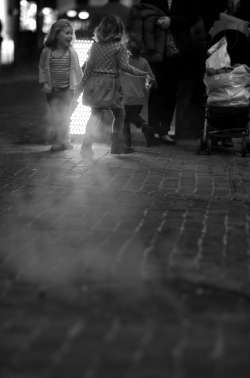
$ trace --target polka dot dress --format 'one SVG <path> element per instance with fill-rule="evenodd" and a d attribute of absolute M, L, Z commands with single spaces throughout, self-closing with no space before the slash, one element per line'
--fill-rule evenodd
<path fill-rule="evenodd" d="M 93 45 L 90 51 L 89 58 L 87 62 L 82 81 L 83 93 L 83 104 L 95 107 L 109 108 L 110 107 L 123 107 L 122 100 L 123 94 L 120 79 L 120 73 L 123 71 L 135 76 L 145 76 L 146 72 L 140 70 L 134 67 L 129 64 L 129 57 L 125 46 L 122 42 L 102 43 L 97 42 Z"/>

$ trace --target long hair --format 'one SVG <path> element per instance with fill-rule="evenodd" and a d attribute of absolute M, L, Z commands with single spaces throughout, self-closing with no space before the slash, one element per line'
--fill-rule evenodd
<path fill-rule="evenodd" d="M 127 38 L 125 28 L 123 23 L 121 19 L 117 16 L 113 15 L 108 15 L 110 16 L 105 16 L 99 25 L 95 28 L 94 35 L 94 39 L 98 42 L 104 42 L 104 43 L 117 41 L 126 42 Z"/>
<path fill-rule="evenodd" d="M 54 23 L 51 27 L 50 31 L 49 32 L 46 36 L 44 40 L 44 46 L 49 47 L 54 47 L 56 44 L 56 40 L 58 33 L 62 30 L 67 27 L 71 27 L 73 31 L 73 28 L 69 21 L 66 19 L 60 19 Z"/>

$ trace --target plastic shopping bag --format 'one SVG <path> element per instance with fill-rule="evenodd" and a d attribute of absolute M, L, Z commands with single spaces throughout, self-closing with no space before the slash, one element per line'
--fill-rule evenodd
<path fill-rule="evenodd" d="M 231 72 L 223 73 L 211 76 L 212 75 L 205 74 L 204 78 L 204 82 L 206 87 L 206 93 L 208 97 L 207 102 L 208 104 L 218 106 L 248 106 L 250 97 L 250 68 L 245 65 L 239 65 L 233 68 L 232 68 Z"/>
<path fill-rule="evenodd" d="M 227 42 L 226 37 L 224 37 L 220 40 L 208 50 L 209 57 L 206 61 L 206 69 L 211 70 L 211 69 L 215 70 L 226 67 L 230 67 L 231 63 L 231 60 L 229 55 L 227 51 Z"/>

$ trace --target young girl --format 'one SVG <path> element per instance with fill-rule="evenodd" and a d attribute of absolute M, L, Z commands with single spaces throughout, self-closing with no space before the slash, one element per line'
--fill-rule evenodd
<path fill-rule="evenodd" d="M 82 77 L 82 71 L 79 62 L 78 56 L 75 49 L 71 45 L 73 37 L 73 29 L 68 20 L 62 19 L 53 24 L 44 43 L 44 48 L 41 53 L 39 64 L 39 81 L 42 85 L 43 90 L 46 95 L 51 112 L 52 120 L 56 135 L 56 139 L 51 147 L 51 151 L 58 151 L 72 148 L 69 137 L 69 126 L 70 114 L 69 116 L 70 105 L 74 94 L 74 90 L 80 82 Z"/>
<path fill-rule="evenodd" d="M 111 154 L 129 153 L 134 152 L 132 148 L 128 147 L 123 144 L 123 128 L 125 113 L 123 102 L 123 96 L 120 78 L 121 71 L 125 71 L 132 75 L 145 77 L 150 79 L 148 73 L 135 68 L 129 65 L 129 57 L 125 45 L 126 38 L 124 25 L 121 19 L 113 15 L 105 17 L 95 30 L 94 34 L 94 38 L 96 42 L 92 45 L 82 81 L 78 89 L 78 95 L 83 89 L 83 104 L 91 107 L 91 116 L 86 126 L 86 130 L 82 144 L 82 151 L 89 154 L 93 154 L 92 147 L 95 131 L 101 117 L 101 113 L 103 109 L 109 109 L 113 113 L 114 119 L 112 126 L 111 141 Z"/>

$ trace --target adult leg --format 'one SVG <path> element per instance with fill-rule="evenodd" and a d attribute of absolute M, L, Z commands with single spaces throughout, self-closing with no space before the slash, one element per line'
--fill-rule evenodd
<path fill-rule="evenodd" d="M 156 131 L 157 132 L 160 127 L 161 121 L 161 98 L 159 90 L 158 84 L 162 79 L 162 75 L 161 73 L 163 69 L 162 64 L 163 63 L 153 63 L 155 64 L 151 64 L 151 68 L 156 78 L 157 87 L 154 84 L 150 90 L 148 101 L 148 121 L 149 125 L 153 127 Z"/>
<path fill-rule="evenodd" d="M 165 62 L 164 70 L 161 71 L 161 76 L 158 85 L 160 97 L 161 111 L 160 110 L 161 123 L 159 131 L 160 136 L 162 140 L 168 143 L 174 143 L 174 140 L 168 136 L 175 109 L 177 98 L 177 93 L 179 81 L 179 76 L 180 62 L 177 60 L 166 59 Z"/>

